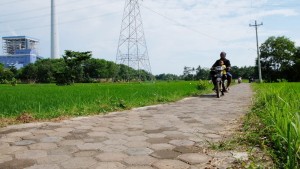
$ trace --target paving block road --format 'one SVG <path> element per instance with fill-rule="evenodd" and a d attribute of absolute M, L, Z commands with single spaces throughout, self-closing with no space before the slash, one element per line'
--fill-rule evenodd
<path fill-rule="evenodd" d="M 108 113 L 110 114 L 87 117 L 80 117 L 56 123 L 51 122 L 33 123 L 10 126 L 0 129 L 0 169 L 86 169 L 190 169 L 213 168 L 225 168 L 231 166 L 235 159 L 231 151 L 220 152 L 208 151 L 208 144 L 218 142 L 231 137 L 237 128 L 239 119 L 247 113 L 251 105 L 251 100 L 253 93 L 249 84 L 242 83 L 231 87 L 230 91 L 220 98 L 216 98 L 215 94 L 211 94 L 187 98 L 177 102 L 132 109 L 127 111 Z"/>

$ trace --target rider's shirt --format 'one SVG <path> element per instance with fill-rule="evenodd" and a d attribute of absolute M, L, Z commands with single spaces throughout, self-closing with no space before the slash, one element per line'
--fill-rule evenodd
<path fill-rule="evenodd" d="M 222 65 L 222 67 L 223 69 L 221 73 L 223 74 L 221 75 L 226 75 L 227 74 L 226 70 L 226 66 L 224 65 Z"/>
<path fill-rule="evenodd" d="M 225 66 L 227 67 L 231 67 L 230 61 L 229 60 L 225 58 L 226 59 L 219 59 L 214 63 L 212 67 L 215 67 L 219 65 L 219 61 L 222 60 L 223 60 Z"/>

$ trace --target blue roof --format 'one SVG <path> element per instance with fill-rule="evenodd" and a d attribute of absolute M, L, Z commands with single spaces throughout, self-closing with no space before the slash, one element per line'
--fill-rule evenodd
<path fill-rule="evenodd" d="M 36 41 L 40 41 L 38 39 L 26 36 L 5 36 L 7 37 L 2 37 L 3 41 L 5 39 L 28 39 Z"/>

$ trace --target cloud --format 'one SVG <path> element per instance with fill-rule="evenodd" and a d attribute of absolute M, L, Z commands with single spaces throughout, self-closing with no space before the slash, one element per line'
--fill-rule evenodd
<path fill-rule="evenodd" d="M 259 28 L 259 41 L 263 42 L 268 36 L 287 35 L 299 45 L 300 34 L 296 30 L 299 19 L 299 5 L 294 5 L 294 1 L 287 2 L 276 0 L 209 0 L 144 0 L 141 4 L 141 11 L 148 50 L 152 69 L 154 74 L 165 73 L 181 74 L 184 66 L 188 66 L 195 67 L 199 65 L 203 67 L 210 67 L 213 62 L 219 57 L 219 52 L 223 50 L 227 52 L 233 64 L 239 66 L 250 65 L 254 65 L 255 55 L 249 48 L 256 48 L 255 31 L 253 27 L 249 27 L 249 23 L 253 24 L 255 20 L 266 23 L 265 25 Z M 118 42 L 125 0 L 89 0 L 88 2 L 83 0 L 59 0 L 57 4 L 58 25 L 60 38 L 60 53 L 63 54 L 63 50 L 88 51 L 92 51 L 95 57 L 115 61 Z M 50 2 L 30 0 L 3 6 L 0 1 L 0 21 L 10 21 L 2 24 L 8 26 L 0 27 L 0 36 L 21 35 L 31 36 L 40 39 L 40 53 L 45 57 L 49 57 L 50 53 Z M 287 20 L 279 28 L 278 19 Z M 12 21 L 21 18 L 26 18 L 21 20 L 12 22 Z M 14 11 L 10 10 L 14 7 Z"/>

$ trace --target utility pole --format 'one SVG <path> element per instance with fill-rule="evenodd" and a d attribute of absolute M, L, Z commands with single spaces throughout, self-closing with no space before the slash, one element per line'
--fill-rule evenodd
<path fill-rule="evenodd" d="M 260 83 L 262 83 L 262 78 L 261 67 L 260 56 L 258 42 L 258 33 L 257 28 L 258 26 L 262 26 L 263 24 L 264 23 L 257 24 L 257 22 L 255 19 L 255 24 L 253 25 L 249 24 L 250 27 L 253 27 L 254 25 L 256 32 L 256 36 L 257 50 L 258 65 L 259 80 Z"/>
<path fill-rule="evenodd" d="M 144 33 L 142 21 L 140 9 L 139 0 L 125 0 L 125 4 L 122 22 L 116 59 L 116 64 L 123 64 L 129 67 L 126 74 L 127 81 L 131 80 L 129 68 L 130 67 L 137 70 L 139 73 L 138 79 L 141 80 L 141 74 L 143 70 L 151 74 L 151 70 L 150 63 L 148 55 L 147 47 Z"/>
<path fill-rule="evenodd" d="M 59 52 L 58 37 L 57 24 L 56 9 L 55 0 L 51 0 L 51 59 L 55 59 L 59 58 Z"/>

